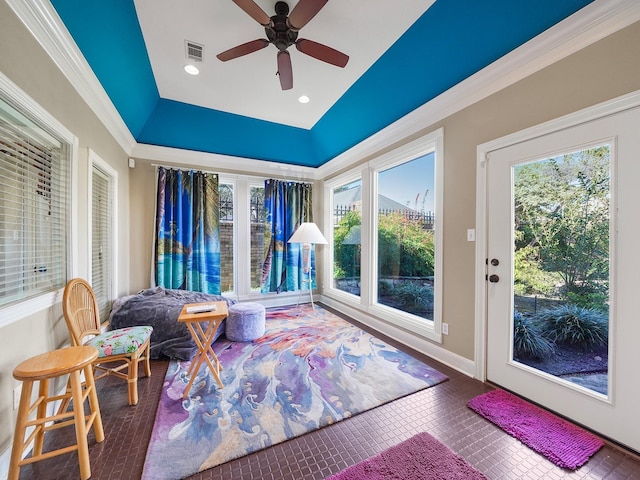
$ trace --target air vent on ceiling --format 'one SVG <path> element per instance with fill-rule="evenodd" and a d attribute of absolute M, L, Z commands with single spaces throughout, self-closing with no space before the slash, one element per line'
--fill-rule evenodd
<path fill-rule="evenodd" d="M 186 55 L 188 59 L 198 62 L 204 61 L 203 60 L 204 46 L 191 41 L 185 40 L 186 51 Z"/>

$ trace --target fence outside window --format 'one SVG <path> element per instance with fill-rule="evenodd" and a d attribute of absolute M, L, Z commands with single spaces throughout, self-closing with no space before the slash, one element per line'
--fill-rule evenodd
<path fill-rule="evenodd" d="M 422 227 L 426 230 L 433 230 L 435 219 L 435 214 L 432 212 L 419 211 L 407 208 L 408 209 L 399 209 L 395 210 L 389 209 L 378 209 L 378 215 L 387 215 L 399 213 L 409 220 L 411 221 L 415 221 L 422 224 Z M 334 225 L 337 225 L 340 221 L 348 212 L 356 210 L 354 207 L 346 205 L 339 205 L 334 208 Z"/>

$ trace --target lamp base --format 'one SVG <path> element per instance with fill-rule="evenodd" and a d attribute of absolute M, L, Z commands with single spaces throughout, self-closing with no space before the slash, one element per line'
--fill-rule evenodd
<path fill-rule="evenodd" d="M 303 270 L 304 273 L 308 274 L 308 279 L 304 279 L 304 277 L 302 281 L 304 285 L 306 282 L 309 286 L 310 301 L 312 305 L 312 309 L 315 313 L 315 306 L 313 298 L 312 279 L 312 274 L 311 269 L 309 266 L 308 270 L 304 269 Z M 302 287 L 299 291 L 298 299 L 297 300 L 296 307 L 298 307 L 300 302 L 300 298 L 303 293 Z"/>

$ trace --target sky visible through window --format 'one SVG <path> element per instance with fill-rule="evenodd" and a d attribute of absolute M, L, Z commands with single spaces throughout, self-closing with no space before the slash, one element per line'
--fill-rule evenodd
<path fill-rule="evenodd" d="M 435 195 L 434 167 L 435 153 L 433 152 L 379 173 L 379 193 L 407 207 L 421 211 L 433 212 Z"/>

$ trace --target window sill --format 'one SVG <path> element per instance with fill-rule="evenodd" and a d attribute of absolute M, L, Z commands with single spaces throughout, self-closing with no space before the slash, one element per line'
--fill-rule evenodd
<path fill-rule="evenodd" d="M 337 290 L 332 289 L 324 292 L 324 296 L 331 299 L 359 312 L 363 315 L 370 317 L 373 321 L 391 325 L 437 343 L 442 343 L 442 335 L 436 332 L 436 328 L 435 321 L 420 318 L 386 306 L 377 304 L 367 306 L 362 304 L 360 297 Z M 365 320 L 359 319 L 365 323 L 369 323 Z"/>
<path fill-rule="evenodd" d="M 50 308 L 56 304 L 61 302 L 63 289 L 47 293 L 0 309 L 0 328 L 4 327 L 34 314 Z"/>

